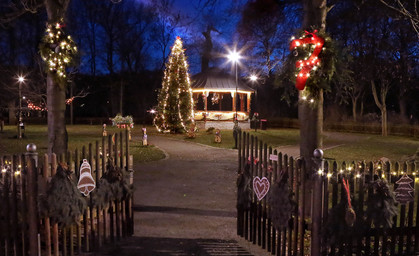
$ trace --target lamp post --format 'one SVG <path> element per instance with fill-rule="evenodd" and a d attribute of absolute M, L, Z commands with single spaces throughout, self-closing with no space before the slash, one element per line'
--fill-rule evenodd
<path fill-rule="evenodd" d="M 237 106 L 237 102 L 238 102 L 237 98 L 238 94 L 238 79 L 237 64 L 241 57 L 239 53 L 235 50 L 229 52 L 228 58 L 235 66 L 234 65 L 235 73 L 235 106 L 234 104 L 235 110 L 235 114 L 234 121 L 238 121 Z"/>
<path fill-rule="evenodd" d="M 21 139 L 22 137 L 22 128 L 23 124 L 22 119 L 22 101 L 21 88 L 22 84 L 25 80 L 26 79 L 22 76 L 18 76 L 19 88 L 18 86 L 19 96 L 19 102 L 18 125 L 18 138 Z"/>

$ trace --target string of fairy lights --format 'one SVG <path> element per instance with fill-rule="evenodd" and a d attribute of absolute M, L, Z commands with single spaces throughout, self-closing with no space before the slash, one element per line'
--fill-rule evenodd
<path fill-rule="evenodd" d="M 46 108 L 45 104 L 37 105 L 28 99 L 26 99 L 27 105 L 29 110 L 38 111 L 48 111 L 47 106 Z M 75 98 L 76 97 L 72 97 L 65 100 L 65 104 L 68 105 L 72 104 Z"/>
<path fill-rule="evenodd" d="M 379 162 L 372 163 L 372 167 L 364 163 L 356 164 L 352 163 L 347 166 L 346 167 L 344 163 L 342 168 L 321 168 L 317 170 L 317 175 L 322 176 L 328 179 L 338 179 L 343 176 L 352 176 L 358 179 L 371 174 L 370 168 L 372 168 L 372 174 L 383 179 L 388 179 L 397 178 L 402 175 L 406 174 L 414 177 L 416 182 L 419 182 L 419 170 L 415 170 L 415 166 L 411 167 L 409 171 L 403 168 L 401 171 L 398 167 L 392 168 L 384 167 L 387 163 Z"/>

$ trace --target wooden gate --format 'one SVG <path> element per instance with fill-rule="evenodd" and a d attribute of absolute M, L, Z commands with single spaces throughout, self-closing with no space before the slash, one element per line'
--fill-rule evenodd
<path fill-rule="evenodd" d="M 419 250 L 419 216 L 419 185 L 416 185 L 418 172 L 415 164 L 382 162 L 333 162 L 320 159 L 316 170 L 306 170 L 304 160 L 300 159 L 296 160 L 278 152 L 248 133 L 240 133 L 238 155 L 239 177 L 249 170 L 252 179 L 257 176 L 261 178 L 266 177 L 272 185 L 284 173 L 288 174 L 288 185 L 292 193 L 292 199 L 294 206 L 288 225 L 278 229 L 274 228 L 272 221 L 271 208 L 266 197 L 259 201 L 253 191 L 249 208 L 244 206 L 238 197 L 237 212 L 237 234 L 249 241 L 260 246 L 275 255 L 415 255 Z M 409 193 L 411 200 L 405 204 L 396 204 L 396 214 L 393 218 L 393 225 L 389 228 L 375 227 L 366 216 L 368 209 L 367 201 L 374 195 L 373 187 L 368 184 L 378 180 L 386 180 L 392 190 L 399 188 L 397 183 L 402 177 L 413 182 L 408 185 L 413 188 Z M 357 223 L 352 227 L 345 225 L 344 217 L 340 216 L 342 223 L 339 240 L 334 238 L 329 231 L 339 227 L 331 225 L 332 216 L 341 205 L 347 206 L 347 193 L 342 182 L 343 178 L 348 181 L 352 204 L 357 216 Z M 311 192 L 315 195 L 307 196 L 309 187 L 316 188 Z"/>
<path fill-rule="evenodd" d="M 91 198 L 96 191 L 91 192 L 86 200 L 88 206 L 79 220 L 79 224 L 60 228 L 57 223 L 52 223 L 49 217 L 41 218 L 38 213 L 38 194 L 46 190 L 46 185 L 56 173 L 58 164 L 63 162 L 67 164 L 78 180 L 80 176 L 80 165 L 83 159 L 87 159 L 92 168 L 92 175 L 97 184 L 106 169 L 106 165 L 112 163 L 129 172 L 127 179 L 132 183 L 132 157 L 129 153 L 128 133 L 121 133 L 114 136 L 103 137 L 101 143 L 97 141 L 79 150 L 58 156 L 54 155 L 49 159 L 47 154 L 39 157 L 33 144 L 28 145 L 28 152 L 22 155 L 0 156 L 1 175 L 0 180 L 0 256 L 38 255 L 55 256 L 80 255 L 86 252 L 92 252 L 98 250 L 102 245 L 119 240 L 133 234 L 133 217 L 132 206 L 133 198 L 131 194 L 122 200 L 112 200 L 106 203 L 105 207 L 94 207 Z"/>

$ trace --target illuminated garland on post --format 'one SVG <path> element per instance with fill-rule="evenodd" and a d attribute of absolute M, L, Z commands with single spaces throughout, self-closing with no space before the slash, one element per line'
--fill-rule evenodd
<path fill-rule="evenodd" d="M 188 127 L 194 124 L 193 101 L 191 85 L 188 69 L 188 64 L 185 56 L 182 41 L 178 36 L 172 48 L 166 67 L 161 88 L 158 95 L 158 102 L 157 113 L 153 122 L 159 132 L 174 132 L 172 133 L 188 131 Z"/>
<path fill-rule="evenodd" d="M 303 31 L 297 39 L 294 37 L 291 38 L 290 49 L 292 53 L 290 56 L 291 63 L 295 68 L 295 85 L 297 89 L 303 91 L 301 99 L 310 103 L 314 103 L 314 97 L 319 89 L 330 89 L 329 83 L 335 71 L 336 55 L 333 43 L 330 37 L 325 33 L 314 30 L 314 32 Z"/>
<path fill-rule="evenodd" d="M 302 39 L 295 39 L 291 42 L 290 46 L 290 50 L 294 50 L 298 47 L 306 48 L 308 44 L 314 46 L 314 50 L 308 59 L 300 60 L 296 62 L 296 67 L 299 71 L 296 80 L 296 88 L 299 90 L 303 90 L 311 70 L 316 70 L 318 65 L 320 65 L 320 60 L 318 56 L 321 51 L 324 44 L 324 38 L 317 36 L 317 29 L 313 33 L 305 32 L 306 36 L 311 35 L 311 37 L 306 37 Z"/>
<path fill-rule="evenodd" d="M 70 36 L 65 34 L 63 20 L 62 18 L 59 22 L 48 23 L 47 26 L 46 32 L 44 36 L 41 41 L 40 48 L 40 53 L 42 58 L 46 65 L 46 70 L 48 73 L 53 75 L 53 79 L 61 86 L 66 85 L 67 81 L 67 67 L 74 66 L 75 58 L 77 52 L 77 48 L 75 43 Z"/>

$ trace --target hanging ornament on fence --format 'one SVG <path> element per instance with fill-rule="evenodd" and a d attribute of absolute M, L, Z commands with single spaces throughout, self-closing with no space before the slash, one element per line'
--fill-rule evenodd
<path fill-rule="evenodd" d="M 296 85 L 295 85 L 298 90 L 304 90 L 305 86 L 307 80 L 310 75 L 311 70 L 315 70 L 320 63 L 320 60 L 318 56 L 322 50 L 325 40 L 321 37 L 317 35 L 317 30 L 311 33 L 305 30 L 305 34 L 304 38 L 296 39 L 292 40 L 290 44 L 290 50 L 292 50 L 294 56 L 298 56 L 298 51 L 295 49 L 298 47 L 302 47 L 306 48 L 313 44 L 314 49 L 310 56 L 306 59 L 302 60 L 298 60 L 295 65 L 299 72 L 296 79 Z"/>
<path fill-rule="evenodd" d="M 405 204 L 414 201 L 414 180 L 410 178 L 407 174 L 405 174 L 395 183 L 398 185 L 394 192 L 396 196 L 396 200 L 401 204 Z"/>
<path fill-rule="evenodd" d="M 347 200 L 348 202 L 345 214 L 345 221 L 348 226 L 351 227 L 353 226 L 356 220 L 356 214 L 352 207 L 351 202 L 350 193 L 349 180 L 344 181 L 346 180 L 343 178 L 342 177 L 344 187 L 347 195 Z"/>
<path fill-rule="evenodd" d="M 392 227 L 394 223 L 394 218 L 398 213 L 398 209 L 396 206 L 396 201 L 394 193 L 389 185 L 386 180 L 382 179 L 378 179 L 373 181 L 365 188 L 365 192 L 367 192 L 368 196 L 366 204 L 367 208 L 365 213 L 367 218 L 368 222 L 372 222 L 376 228 L 383 228 L 384 230 L 388 229 Z"/>
<path fill-rule="evenodd" d="M 295 209 L 295 203 L 292 199 L 292 193 L 288 184 L 288 173 L 282 170 L 276 182 L 273 183 L 268 194 L 267 198 L 267 202 L 269 205 L 269 214 L 272 220 L 273 226 L 278 230 L 280 230 L 288 225 L 293 213 Z"/>
<path fill-rule="evenodd" d="M 266 177 L 262 177 L 262 179 L 256 176 L 253 180 L 253 190 L 257 197 L 259 201 L 263 199 L 269 191 L 270 187 L 270 183 L 268 179 Z"/>
<path fill-rule="evenodd" d="M 96 185 L 94 180 L 91 174 L 91 167 L 89 163 L 88 163 L 86 159 L 83 159 L 83 162 L 80 167 L 80 176 L 79 181 L 77 187 L 85 196 L 88 196 L 90 192 L 94 190 Z"/>
<path fill-rule="evenodd" d="M 250 164 L 246 163 L 242 171 L 239 173 L 237 181 L 237 208 L 242 208 L 240 209 L 246 210 L 250 209 L 251 205 L 252 197 L 252 189 L 251 185 L 252 179 L 252 175 L 250 169 Z"/>

